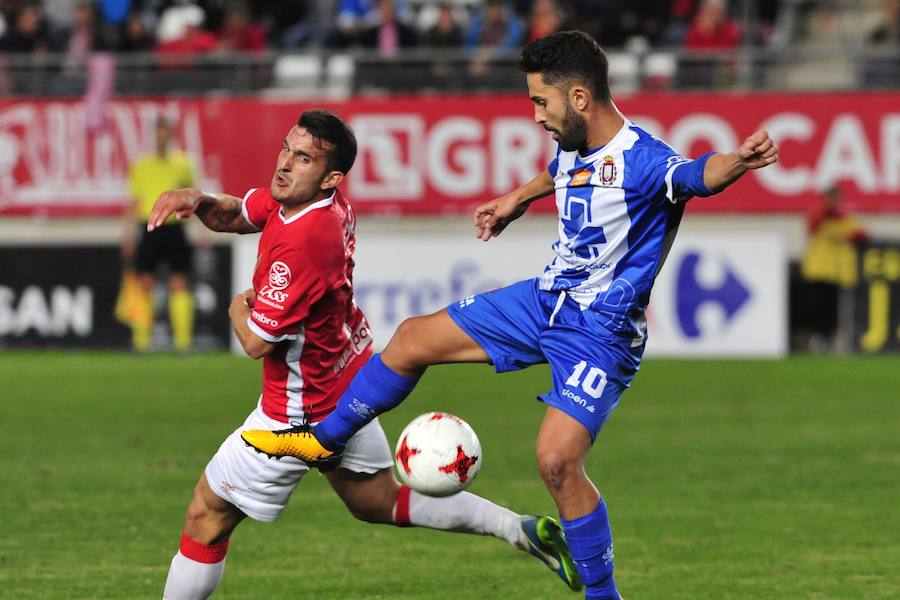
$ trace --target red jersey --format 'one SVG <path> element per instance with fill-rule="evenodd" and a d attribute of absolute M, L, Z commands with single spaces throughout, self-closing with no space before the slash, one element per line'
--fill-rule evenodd
<path fill-rule="evenodd" d="M 277 346 L 264 359 L 262 409 L 267 416 L 286 423 L 305 419 L 315 423 L 331 412 L 354 375 L 371 354 L 371 334 L 363 313 L 355 304 L 352 289 L 353 255 L 355 244 L 355 217 L 347 199 L 338 190 L 329 198 L 314 203 L 286 220 L 280 204 L 273 199 L 268 189 L 256 188 L 245 194 L 242 208 L 244 219 L 262 231 L 253 281 L 256 299 L 247 324 L 255 334 Z"/>

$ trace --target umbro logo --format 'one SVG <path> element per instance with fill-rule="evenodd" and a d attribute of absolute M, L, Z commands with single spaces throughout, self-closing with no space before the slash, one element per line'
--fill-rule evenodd
<path fill-rule="evenodd" d="M 355 398 L 351 401 L 350 409 L 359 416 L 365 419 L 371 418 L 374 414 L 374 410 L 366 404 Z"/>
<path fill-rule="evenodd" d="M 607 565 L 613 562 L 614 558 L 614 552 L 613 545 L 611 542 L 606 551 L 601 555 L 604 561 Z"/>

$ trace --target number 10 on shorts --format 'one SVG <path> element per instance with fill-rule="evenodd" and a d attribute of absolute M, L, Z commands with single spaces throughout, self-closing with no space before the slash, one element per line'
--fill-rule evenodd
<path fill-rule="evenodd" d="M 584 374 L 585 370 L 588 366 L 586 361 L 580 361 L 574 368 L 572 374 L 566 382 L 566 385 L 578 388 L 580 386 L 583 391 L 595 399 L 600 398 L 607 383 L 607 373 L 598 367 L 590 367 L 585 376 Z M 583 374 L 585 379 L 582 380 Z"/>

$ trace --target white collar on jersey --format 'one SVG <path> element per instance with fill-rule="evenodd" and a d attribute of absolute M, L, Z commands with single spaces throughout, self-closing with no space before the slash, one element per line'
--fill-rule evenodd
<path fill-rule="evenodd" d="M 584 162 L 589 162 L 589 158 L 613 146 L 619 139 L 633 124 L 628 118 L 624 118 L 624 124 L 609 142 L 597 148 L 589 149 L 591 150 L 587 155 L 582 156 L 580 151 L 576 151 L 579 159 Z"/>
<path fill-rule="evenodd" d="M 335 196 L 335 191 L 332 195 L 327 198 L 311 204 L 296 214 L 289 218 L 285 218 L 283 210 L 283 207 L 280 207 L 278 213 L 279 217 L 285 225 L 297 220 L 312 210 L 328 206 L 332 204 Z"/>

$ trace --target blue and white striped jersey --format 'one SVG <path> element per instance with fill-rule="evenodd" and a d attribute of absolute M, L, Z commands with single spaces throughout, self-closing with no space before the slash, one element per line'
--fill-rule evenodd
<path fill-rule="evenodd" d="M 654 280 L 669 250 L 682 215 L 685 201 L 692 196 L 711 194 L 702 181 L 707 154 L 694 162 L 678 154 L 664 142 L 626 120 L 624 126 L 609 143 L 582 156 L 578 151 L 559 151 L 548 168 L 555 183 L 555 196 L 559 217 L 559 240 L 553 244 L 556 257 L 545 269 L 540 279 L 540 289 L 552 291 L 564 290 L 586 310 L 596 311 L 604 325 L 615 333 L 643 340 L 646 332 L 644 315 Z"/>

